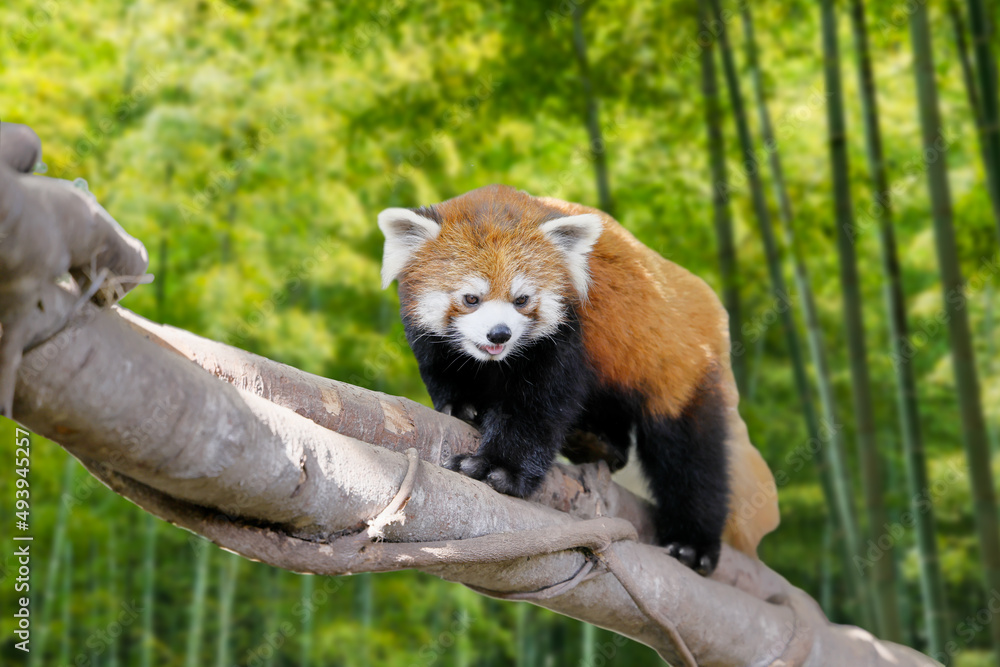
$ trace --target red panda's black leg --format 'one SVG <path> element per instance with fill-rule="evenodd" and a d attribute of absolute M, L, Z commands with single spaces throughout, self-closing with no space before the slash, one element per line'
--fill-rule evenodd
<path fill-rule="evenodd" d="M 587 463 L 604 459 L 613 473 L 627 465 L 633 440 L 633 431 L 640 404 L 638 396 L 633 393 L 605 387 L 596 389 L 589 395 L 582 415 L 564 444 L 561 453 L 574 463 Z"/>
<path fill-rule="evenodd" d="M 482 435 L 479 449 L 475 454 L 452 457 L 445 466 L 484 481 L 500 492 L 523 497 L 535 490 L 549 469 L 567 434 L 580 417 L 592 382 L 589 367 L 585 362 L 577 328 L 566 326 L 551 338 L 538 342 L 509 364 L 488 364 L 472 367 L 454 377 L 452 389 L 477 409 L 476 423 Z"/>
<path fill-rule="evenodd" d="M 553 334 L 519 350 L 508 359 L 498 362 L 484 362 L 472 359 L 449 340 L 442 337 L 422 334 L 404 317 L 408 339 L 417 359 L 421 374 L 436 409 L 471 421 L 482 432 L 480 447 L 476 453 L 453 456 L 443 465 L 489 484 L 499 492 L 523 497 L 535 490 L 549 469 L 567 434 L 579 417 L 592 384 L 591 370 L 585 359 L 579 326 L 574 314 L 569 313 L 565 324 Z"/>
<path fill-rule="evenodd" d="M 535 490 L 549 469 L 564 440 L 566 433 L 581 412 L 585 386 L 577 377 L 571 382 L 566 378 L 550 376 L 546 378 L 539 377 L 530 382 L 523 382 L 505 392 L 502 399 L 488 406 L 477 416 L 476 423 L 482 434 L 480 447 L 476 454 L 459 455 L 451 458 L 445 466 L 485 482 L 501 493 L 523 497 Z"/>
<path fill-rule="evenodd" d="M 638 436 L 638 453 L 658 507 L 656 521 L 659 541 L 673 556 L 702 574 L 710 574 L 716 567 L 721 547 L 721 537 L 729 510 L 729 494 L 724 407 L 716 392 L 709 389 L 702 392 L 676 417 L 649 415 L 643 417 Z"/>

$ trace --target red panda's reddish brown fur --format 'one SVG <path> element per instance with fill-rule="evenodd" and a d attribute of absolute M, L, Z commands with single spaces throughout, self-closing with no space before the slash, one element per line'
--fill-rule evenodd
<path fill-rule="evenodd" d="M 699 386 L 712 381 L 724 395 L 728 418 L 732 506 L 723 540 L 753 556 L 762 537 L 776 528 L 780 521 L 774 477 L 763 458 L 751 442 L 745 425 L 738 412 L 738 394 L 731 369 L 728 315 L 716 294 L 703 280 L 644 246 L 613 218 L 596 209 L 551 198 L 540 198 L 538 202 L 568 215 L 589 213 L 601 215 L 605 228 L 590 255 L 591 284 L 587 301 L 580 309 L 587 351 L 596 361 L 595 366 L 612 382 L 640 390 L 649 398 L 648 409 L 674 416 L 689 402 Z M 630 315 L 639 312 L 645 314 L 641 321 Z M 666 307 L 648 308 L 652 302 Z"/>

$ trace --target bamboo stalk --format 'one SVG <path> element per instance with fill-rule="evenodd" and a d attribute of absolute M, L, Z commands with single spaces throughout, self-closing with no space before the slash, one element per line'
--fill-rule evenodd
<path fill-rule="evenodd" d="M 313 663 L 313 655 L 314 611 L 312 599 L 315 579 L 312 575 L 301 575 L 301 595 L 303 615 L 300 639 L 300 667 L 310 667 Z"/>
<path fill-rule="evenodd" d="M 61 576 L 69 576 L 68 572 L 60 572 L 63 556 L 70 503 L 68 502 L 72 489 L 74 476 L 77 468 L 77 461 L 71 456 L 67 456 L 64 463 L 60 489 L 60 500 L 55 523 L 42 591 L 42 595 L 38 603 L 40 608 L 38 623 L 39 630 L 36 636 L 36 643 L 29 655 L 29 666 L 36 667 L 44 664 L 45 652 L 56 599 L 56 591 Z"/>
<path fill-rule="evenodd" d="M 61 641 L 59 665 L 71 665 L 72 636 L 71 627 L 72 622 L 73 580 L 73 548 L 72 541 L 67 540 L 63 548 L 63 575 L 60 582 L 61 632 Z"/>
<path fill-rule="evenodd" d="M 827 424 L 834 425 L 839 423 L 838 410 L 826 346 L 804 251 L 794 229 L 794 218 L 791 202 L 786 185 L 778 140 L 774 132 L 763 86 L 763 77 L 758 58 L 752 17 L 749 8 L 745 8 L 742 15 L 747 45 L 748 62 L 752 76 L 763 142 L 768 148 L 769 161 L 785 244 L 792 252 L 795 284 L 800 298 L 799 304 L 806 327 L 808 347 L 816 373 L 823 419 Z M 830 435 L 830 455 L 834 462 L 831 466 L 844 489 L 851 489 L 851 483 L 841 428 L 832 428 Z M 847 561 L 853 566 L 859 551 L 847 553 Z M 850 512 L 854 512 L 852 500 Z"/>
<path fill-rule="evenodd" d="M 582 18 L 589 5 L 579 3 L 574 6 L 572 14 L 574 50 L 580 71 L 581 84 L 583 88 L 586 110 L 586 121 L 590 145 L 588 153 L 593 159 L 599 202 L 599 208 L 610 215 L 614 215 L 614 206 L 609 183 L 606 155 L 607 151 L 600 127 L 599 114 L 599 104 L 591 81 L 585 36 L 583 31 Z"/>
<path fill-rule="evenodd" d="M 120 599 L 118 587 L 119 574 L 118 567 L 118 546 L 117 527 L 112 519 L 109 523 L 107 546 L 107 571 L 108 611 L 109 625 L 113 623 L 116 616 L 119 611 Z M 119 667 L 118 653 L 120 641 L 120 636 L 111 636 L 107 648 L 108 663 L 109 667 Z M 113 506 L 117 500 L 116 496 L 108 494 L 105 514 L 110 517 L 114 517 Z"/>
<path fill-rule="evenodd" d="M 1000 533 L 986 431 L 967 309 L 964 302 L 962 273 L 959 266 L 953 222 L 951 195 L 947 178 L 947 160 L 935 159 L 926 163 L 939 265 L 941 270 L 944 301 L 943 309 L 948 325 L 954 371 L 973 498 L 973 509 L 976 521 L 986 592 L 1000 590 Z M 910 18 L 924 151 L 938 152 L 937 144 L 942 128 L 929 25 L 926 7 L 918 2 Z M 994 614 L 989 625 L 996 661 L 1000 666 L 1000 614 Z"/>
<path fill-rule="evenodd" d="M 582 623 L 581 646 L 581 667 L 592 667 L 595 659 L 596 629 L 595 625 Z"/>
<path fill-rule="evenodd" d="M 858 441 L 859 459 L 868 525 L 867 536 L 877 543 L 881 531 L 887 529 L 888 518 L 883 498 L 884 481 L 875 420 L 863 316 L 863 304 L 854 238 L 854 221 L 851 191 L 838 36 L 838 26 L 834 0 L 823 0 L 821 8 L 825 80 L 826 84 L 830 156 L 833 185 L 833 200 L 837 231 L 837 243 L 843 299 L 844 319 L 850 364 L 853 402 Z M 882 635 L 899 642 L 902 636 L 894 584 L 895 575 L 893 559 L 882 556 L 874 561 L 876 593 L 873 598 L 877 624 Z"/>
<path fill-rule="evenodd" d="M 204 630 L 204 610 L 211 552 L 214 548 L 208 541 L 198 538 L 193 538 L 192 544 L 196 550 L 195 578 L 193 592 L 189 610 L 189 621 L 186 642 L 185 667 L 198 667 L 202 666 L 201 647 Z"/>
<path fill-rule="evenodd" d="M 883 150 L 877 98 L 863 0 L 852 0 L 852 25 L 857 56 L 867 155 L 874 197 L 873 208 L 879 223 L 882 268 L 885 278 L 885 293 L 897 386 L 897 395 L 911 509 L 915 518 L 923 608 L 929 651 L 936 655 L 943 655 L 948 610 L 936 541 L 934 508 L 920 506 L 919 501 L 929 484 L 920 417 L 915 375 L 905 347 L 909 334 L 899 258 L 892 217 L 892 202 Z"/>
<path fill-rule="evenodd" d="M 973 46 L 979 83 L 980 102 L 982 111 L 979 124 L 986 169 L 987 189 L 996 196 L 991 197 L 997 226 L 1000 232 L 1000 101 L 997 81 L 995 56 L 992 49 L 990 32 L 991 18 L 987 13 L 984 0 L 967 0 L 969 21 L 973 39 Z M 1000 652 L 1000 646 L 996 649 Z"/>
<path fill-rule="evenodd" d="M 985 292 L 984 337 L 987 342 L 985 370 L 987 376 L 997 374 L 996 361 L 995 302 L 996 293 L 991 285 L 987 285 Z M 988 425 L 992 454 L 1000 454 L 1000 425 L 994 421 L 991 425 L 988 420 Z"/>
<path fill-rule="evenodd" d="M 282 570 L 275 568 L 269 568 L 268 573 L 267 599 L 268 603 L 264 611 L 265 617 L 265 639 L 272 642 L 278 630 L 278 606 L 281 599 L 280 582 L 280 577 Z M 265 653 L 264 667 L 273 667 L 277 662 L 278 647 L 274 647 Z"/>
<path fill-rule="evenodd" d="M 747 392 L 746 353 L 741 327 L 742 317 L 736 252 L 729 198 L 728 178 L 725 156 L 725 143 L 722 124 L 713 41 L 702 45 L 701 61 L 702 69 L 702 86 L 704 98 L 712 183 L 712 197 L 722 288 L 723 301 L 729 316 L 729 327 L 732 353 L 731 358 L 732 368 L 739 392 Z M 702 24 L 708 16 L 708 9 L 703 2 L 699 7 Z"/>
<path fill-rule="evenodd" d="M 233 605 L 238 576 L 242 559 L 233 553 L 226 553 L 221 567 L 220 579 L 221 583 L 220 600 L 219 629 L 216 654 L 216 667 L 226 667 L 233 664 L 230 641 Z"/>
<path fill-rule="evenodd" d="M 987 177 L 986 184 L 995 217 L 1000 225 L 1000 194 L 997 190 L 993 181 L 989 176 L 995 168 L 992 164 L 992 156 L 987 147 L 987 139 L 982 135 L 985 128 L 982 105 L 976 80 L 976 73 L 970 58 L 966 34 L 967 30 L 962 12 L 957 0 L 948 0 L 948 12 L 955 36 L 956 50 L 960 63 L 970 108 L 976 125 L 981 157 Z"/>
<path fill-rule="evenodd" d="M 755 163 L 754 146 L 747 120 L 735 62 L 721 15 L 720 0 L 710 0 L 719 26 L 719 41 L 731 105 L 743 153 L 747 162 L 747 170 L 754 207 L 764 244 L 773 293 L 781 300 L 788 292 L 782 271 L 781 257 L 775 237 L 760 175 Z M 847 475 L 843 453 L 836 450 L 836 440 L 823 446 L 824 456 L 815 459 L 826 502 L 835 509 L 835 513 L 845 533 L 844 546 L 848 561 L 854 555 L 860 553 L 860 538 L 850 490 L 846 485 Z M 823 432 L 814 406 L 800 340 L 790 308 L 785 308 L 782 315 L 797 390 L 800 397 L 809 437 L 822 444 L 826 438 Z M 851 588 L 858 603 L 862 624 L 869 628 L 873 626 L 866 589 L 856 570 L 850 569 Z M 836 424 L 830 424 L 831 429 L 836 429 Z"/>
<path fill-rule="evenodd" d="M 153 667 L 153 652 L 155 641 L 154 627 L 155 579 L 155 557 L 156 549 L 157 525 L 158 519 L 149 513 L 146 517 L 146 531 L 144 543 L 143 574 L 143 630 L 142 634 L 141 667 Z"/>

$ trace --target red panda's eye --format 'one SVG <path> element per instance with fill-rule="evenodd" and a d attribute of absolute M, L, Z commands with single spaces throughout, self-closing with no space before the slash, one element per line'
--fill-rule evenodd
<path fill-rule="evenodd" d="M 515 299 L 514 304 L 518 307 L 522 307 L 527 304 L 530 296 L 524 295 Z"/>
<path fill-rule="evenodd" d="M 476 306 L 479 302 L 479 297 L 472 295 L 464 295 L 464 301 L 467 306 Z"/>

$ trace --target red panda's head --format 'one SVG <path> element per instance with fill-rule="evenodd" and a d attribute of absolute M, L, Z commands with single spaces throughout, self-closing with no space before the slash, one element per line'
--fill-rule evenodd
<path fill-rule="evenodd" d="M 386 237 L 382 268 L 383 288 L 398 278 L 404 315 L 420 329 L 446 338 L 466 354 L 483 361 L 502 360 L 530 342 L 553 334 L 564 319 L 567 305 L 586 299 L 588 280 L 588 256 L 603 228 L 600 217 L 592 214 L 565 216 L 522 192 L 506 186 L 487 186 L 434 206 L 417 209 L 390 208 L 379 213 L 378 224 Z"/>

